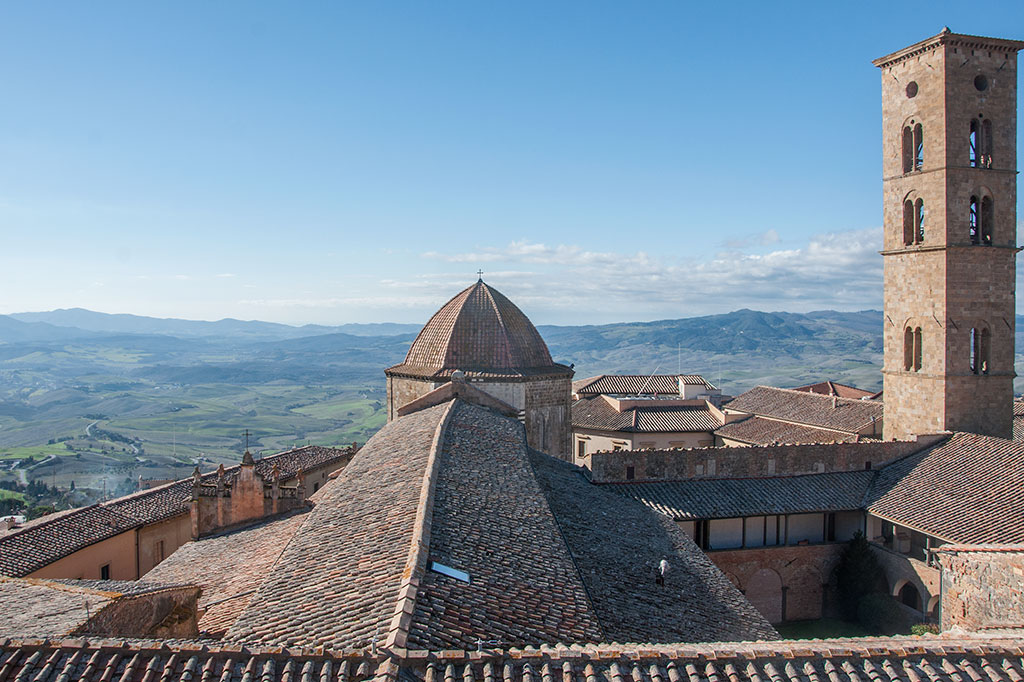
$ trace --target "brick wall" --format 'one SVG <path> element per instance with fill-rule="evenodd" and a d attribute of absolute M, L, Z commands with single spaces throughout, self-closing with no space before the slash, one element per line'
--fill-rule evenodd
<path fill-rule="evenodd" d="M 594 453 L 587 458 L 591 478 L 596 483 L 626 481 L 626 467 L 633 467 L 633 482 L 701 478 L 744 478 L 860 470 L 865 469 L 868 462 L 875 468 L 940 442 L 945 436 L 922 436 L 906 441 L 855 443 L 702 448 L 683 450 L 643 450 Z"/>
<path fill-rule="evenodd" d="M 146 594 L 120 597 L 97 613 L 73 634 L 145 638 L 143 637 L 185 639 L 198 637 L 197 602 L 201 590 L 194 586 L 183 586 Z"/>
<path fill-rule="evenodd" d="M 998 628 L 1024 628 L 1024 546 L 992 547 L 944 547 L 938 552 L 942 568 L 942 631 L 958 628 L 970 631 Z"/>
<path fill-rule="evenodd" d="M 831 578 L 833 568 L 844 545 L 839 543 L 803 546 L 789 546 L 708 552 L 708 556 L 715 564 L 744 594 L 753 605 L 773 624 L 786 621 L 815 619 L 835 615 L 835 593 Z"/>

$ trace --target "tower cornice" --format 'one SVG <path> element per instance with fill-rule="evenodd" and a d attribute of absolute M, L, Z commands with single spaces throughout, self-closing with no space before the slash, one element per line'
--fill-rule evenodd
<path fill-rule="evenodd" d="M 934 49 L 943 45 L 961 46 L 969 48 L 979 48 L 1014 53 L 1024 49 L 1024 41 L 1011 40 L 964 34 L 955 34 L 947 28 L 938 34 L 907 47 L 872 61 L 873 65 L 880 68 L 886 68 Z"/>

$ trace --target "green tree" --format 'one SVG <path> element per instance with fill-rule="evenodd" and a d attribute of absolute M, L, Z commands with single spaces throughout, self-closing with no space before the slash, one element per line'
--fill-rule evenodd
<path fill-rule="evenodd" d="M 862 598 L 868 595 L 884 591 L 885 579 L 880 565 L 864 534 L 858 531 L 842 551 L 834 571 L 834 579 L 837 589 L 840 608 L 844 618 L 850 621 L 858 620 L 858 606 Z"/>

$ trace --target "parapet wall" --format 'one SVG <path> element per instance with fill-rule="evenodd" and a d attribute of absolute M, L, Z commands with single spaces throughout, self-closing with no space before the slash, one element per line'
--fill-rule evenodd
<path fill-rule="evenodd" d="M 943 547 L 938 553 L 942 567 L 942 596 L 941 611 L 942 631 L 956 629 L 970 631 L 993 629 L 1024 629 L 1024 545 L 1002 546 L 979 546 Z"/>
<path fill-rule="evenodd" d="M 876 468 L 944 441 L 949 434 L 935 434 L 902 441 L 788 445 L 598 452 L 588 456 L 584 462 L 594 483 L 633 481 L 637 482 L 693 479 L 698 478 L 751 478 L 822 473 Z"/>

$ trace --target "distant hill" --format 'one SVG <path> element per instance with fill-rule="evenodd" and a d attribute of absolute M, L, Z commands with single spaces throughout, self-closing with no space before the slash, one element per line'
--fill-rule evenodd
<path fill-rule="evenodd" d="M 6 317 L 25 323 L 44 323 L 52 326 L 104 333 L 129 334 L 160 334 L 184 337 L 215 337 L 262 341 L 296 338 L 335 333 L 343 333 L 359 336 L 377 336 L 396 335 L 418 331 L 419 326 L 389 323 L 371 324 L 349 324 L 337 326 L 308 325 L 296 326 L 258 321 L 246 321 L 228 318 L 217 321 L 200 321 L 171 318 L 158 318 L 125 314 L 114 314 L 102 313 L 79 308 L 39 312 L 16 313 Z"/>

